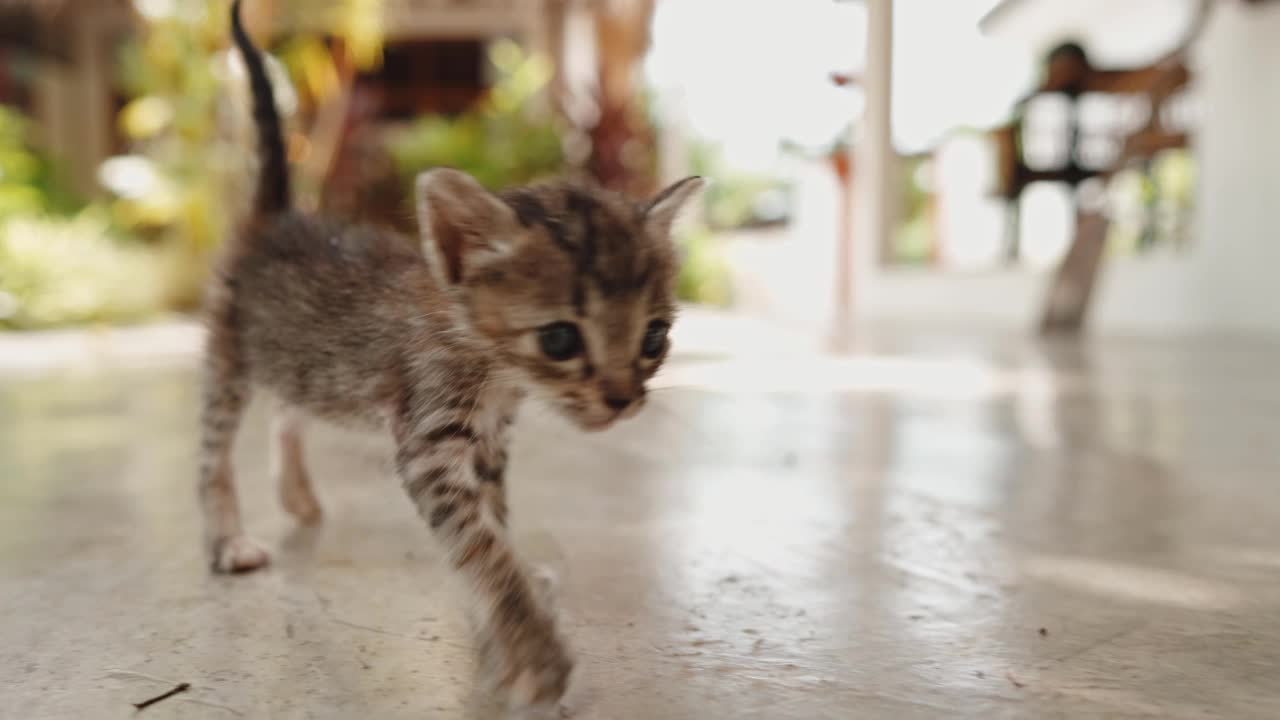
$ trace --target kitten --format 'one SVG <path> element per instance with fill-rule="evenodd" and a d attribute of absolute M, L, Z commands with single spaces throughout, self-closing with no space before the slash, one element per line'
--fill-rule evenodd
<path fill-rule="evenodd" d="M 302 461 L 301 413 L 386 428 L 396 442 L 395 469 L 409 498 L 446 550 L 449 565 L 465 579 L 483 619 L 482 638 L 498 687 L 513 706 L 551 706 L 563 695 L 572 663 L 549 609 L 535 600 L 531 580 L 507 538 L 504 483 L 507 438 L 517 406 L 526 395 L 539 394 L 584 430 L 600 430 L 639 411 L 645 402 L 645 384 L 663 362 L 675 309 L 673 290 L 677 261 L 669 230 L 678 211 L 702 186 L 701 178 L 682 179 L 644 204 L 589 186 L 557 181 L 491 194 L 465 173 L 441 168 L 421 174 L 414 189 L 423 252 L 393 234 L 293 212 L 281 125 L 262 57 L 244 32 L 237 0 L 232 7 L 232 34 L 247 67 L 262 159 L 253 212 L 240 233 L 229 242 L 209 287 L 201 421 L 202 435 L 199 492 L 214 571 L 247 572 L 267 564 L 269 555 L 243 533 L 229 453 L 244 408 L 253 390 L 269 391 L 282 405 L 273 427 L 276 477 L 285 508 L 305 524 L 318 521 L 321 512 Z"/>

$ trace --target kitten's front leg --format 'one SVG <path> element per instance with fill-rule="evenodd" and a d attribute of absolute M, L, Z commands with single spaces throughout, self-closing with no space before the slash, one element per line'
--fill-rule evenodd
<path fill-rule="evenodd" d="M 475 452 L 474 470 L 478 480 L 482 503 L 486 505 L 504 528 L 508 524 L 508 510 L 505 478 L 509 460 L 508 447 L 511 427 L 514 422 L 514 416 L 509 414 L 503 417 L 494 436 L 478 446 Z M 558 580 L 555 571 L 544 565 L 534 564 L 529 567 L 529 577 L 538 601 L 549 612 L 555 611 Z"/>
<path fill-rule="evenodd" d="M 474 448 L 474 468 L 483 502 L 493 513 L 500 524 L 506 527 L 508 516 L 505 479 L 508 462 L 508 446 L 511 426 L 514 420 L 512 415 L 508 414 L 502 418 L 493 436 Z"/>
<path fill-rule="evenodd" d="M 542 706 L 552 707 L 563 697 L 573 663 L 558 633 L 552 613 L 536 600 L 531 583 L 515 555 L 496 506 L 486 501 L 487 490 L 477 473 L 480 440 L 474 428 L 465 419 L 451 419 L 398 433 L 397 469 L 407 493 L 446 549 L 449 564 L 464 576 L 482 615 L 481 647 L 499 689 L 505 693 L 512 707 Z"/>

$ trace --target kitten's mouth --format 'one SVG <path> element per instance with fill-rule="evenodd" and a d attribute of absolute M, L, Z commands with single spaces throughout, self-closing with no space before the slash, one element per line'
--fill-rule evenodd
<path fill-rule="evenodd" d="M 585 431 L 590 432 L 599 432 L 607 429 L 613 425 L 621 416 L 622 412 L 616 412 L 611 415 L 602 419 L 596 419 L 580 418 L 578 421 L 579 426 Z"/>
<path fill-rule="evenodd" d="M 611 427 L 619 421 L 631 416 L 634 413 L 628 412 L 631 408 L 621 410 L 613 411 L 606 415 L 602 416 L 596 416 L 593 414 L 587 414 L 575 415 L 574 419 L 577 425 L 583 430 L 587 432 L 599 432 L 607 429 Z"/>
<path fill-rule="evenodd" d="M 584 432 L 598 432 L 608 429 L 619 422 L 635 417 L 644 406 L 644 401 L 640 400 L 620 409 L 607 409 L 602 405 L 587 404 L 581 401 L 567 402 L 560 406 L 560 410 L 564 417 Z"/>

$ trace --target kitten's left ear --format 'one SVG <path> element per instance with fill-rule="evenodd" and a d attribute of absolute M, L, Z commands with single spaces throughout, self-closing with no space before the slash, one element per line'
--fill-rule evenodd
<path fill-rule="evenodd" d="M 509 242 L 516 220 L 513 210 L 464 172 L 442 168 L 425 172 L 416 177 L 415 200 L 419 230 L 424 251 L 438 280 L 449 287 L 461 283 L 469 269 L 485 257 L 500 254 Z"/>
<path fill-rule="evenodd" d="M 646 226 L 656 235 L 665 236 L 669 234 L 677 218 L 689 201 L 700 193 L 707 182 L 701 177 L 691 176 L 678 181 L 661 191 L 650 200 L 645 209 Z"/>

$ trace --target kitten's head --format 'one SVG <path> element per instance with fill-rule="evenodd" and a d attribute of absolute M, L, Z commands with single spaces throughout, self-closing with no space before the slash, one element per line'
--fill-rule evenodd
<path fill-rule="evenodd" d="M 704 185 L 700 177 L 680 180 L 644 203 L 596 188 L 559 181 L 491 194 L 463 172 L 440 169 L 422 174 L 416 184 L 418 216 L 425 252 L 439 282 L 464 309 L 472 329 L 491 346 L 498 361 L 520 372 L 532 387 L 583 429 L 599 430 L 636 413 L 645 401 L 645 385 L 662 363 L 668 351 L 667 334 L 675 314 L 676 252 L 669 233 L 679 211 Z"/>

